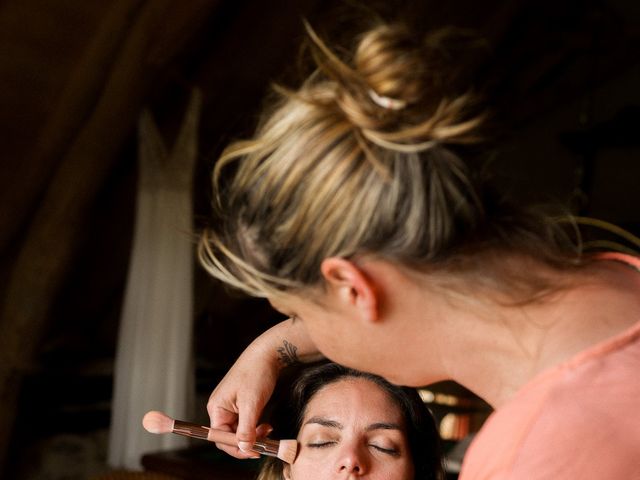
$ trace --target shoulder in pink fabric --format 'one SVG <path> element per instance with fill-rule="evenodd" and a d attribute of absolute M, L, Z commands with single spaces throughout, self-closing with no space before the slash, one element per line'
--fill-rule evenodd
<path fill-rule="evenodd" d="M 510 402 L 503 406 L 490 417 L 474 440 L 464 460 L 460 480 L 532 480 L 565 479 L 595 480 L 610 479 L 640 479 L 640 319 L 631 328 L 578 354 L 568 361 L 539 375 L 521 389 Z M 614 253 L 608 253 L 598 257 L 609 260 L 618 260 L 634 266 L 640 270 L 640 258 Z"/>
<path fill-rule="evenodd" d="M 602 252 L 597 255 L 597 258 L 603 260 L 616 260 L 629 265 L 633 266 L 640 271 L 640 257 L 638 257 L 622 253 L 616 252 Z"/>

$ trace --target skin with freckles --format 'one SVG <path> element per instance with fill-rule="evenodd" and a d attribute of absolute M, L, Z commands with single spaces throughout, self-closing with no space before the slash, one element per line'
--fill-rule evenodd
<path fill-rule="evenodd" d="M 403 418 L 399 408 L 380 387 L 368 380 L 360 378 L 347 378 L 328 385 L 316 393 L 309 402 L 303 416 L 302 425 L 298 435 L 299 453 L 293 465 L 284 468 L 285 480 L 299 480 L 313 478 L 317 480 L 361 478 L 387 480 L 413 480 L 414 470 Z"/>

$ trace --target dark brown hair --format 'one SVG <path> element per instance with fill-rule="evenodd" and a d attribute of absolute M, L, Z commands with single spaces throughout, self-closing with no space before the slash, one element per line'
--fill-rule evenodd
<path fill-rule="evenodd" d="M 433 417 L 415 389 L 393 385 L 376 375 L 352 369 L 333 363 L 329 363 L 306 369 L 295 382 L 288 402 L 280 406 L 281 412 L 274 415 L 280 420 L 277 426 L 277 435 L 282 438 L 295 438 L 300 430 L 306 407 L 315 394 L 324 387 L 344 379 L 359 378 L 372 382 L 385 392 L 398 407 L 403 417 L 406 427 L 406 433 L 415 471 L 415 480 L 440 480 L 445 478 L 442 462 L 443 459 L 438 431 Z M 280 460 L 270 458 L 265 460 L 258 480 L 280 480 L 284 478 L 282 474 L 283 464 Z"/>

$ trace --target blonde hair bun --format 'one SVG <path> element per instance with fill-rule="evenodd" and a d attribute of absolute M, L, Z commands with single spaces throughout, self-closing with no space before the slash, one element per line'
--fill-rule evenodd
<path fill-rule="evenodd" d="M 356 50 L 354 61 L 355 67 L 365 82 L 377 95 L 403 101 L 408 105 L 417 102 L 423 96 L 424 88 L 423 80 L 426 72 L 425 51 L 408 29 L 400 25 L 381 25 L 366 33 L 362 38 Z"/>
<path fill-rule="evenodd" d="M 421 151 L 431 148 L 438 143 L 457 144 L 474 143 L 481 139 L 478 127 L 484 122 L 484 113 L 478 114 L 474 94 L 469 91 L 447 94 L 440 90 L 441 79 L 446 73 L 441 65 L 439 72 L 429 64 L 439 58 L 448 35 L 447 31 L 435 31 L 426 36 L 413 33 L 405 26 L 398 24 L 376 26 L 361 36 L 352 59 L 341 60 L 322 40 L 307 23 L 307 30 L 312 43 L 312 51 L 319 71 L 294 95 L 315 104 L 323 101 L 325 106 L 336 105 L 351 124 L 370 142 L 387 150 L 404 152 Z"/>

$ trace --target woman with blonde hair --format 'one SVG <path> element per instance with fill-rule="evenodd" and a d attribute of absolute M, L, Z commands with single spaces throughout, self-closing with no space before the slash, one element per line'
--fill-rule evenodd
<path fill-rule="evenodd" d="M 214 218 L 199 244 L 202 265 L 215 277 L 254 296 L 267 298 L 275 308 L 290 317 L 253 341 L 212 394 L 208 406 L 212 426 L 236 430 L 239 447 L 225 450 L 242 459 L 247 442 L 254 440 L 256 422 L 273 389 L 280 367 L 291 361 L 309 361 L 323 356 L 352 368 L 375 373 L 398 385 L 417 386 L 451 378 L 482 397 L 496 409 L 472 444 L 462 466 L 461 479 L 639 478 L 640 416 L 636 404 L 640 391 L 640 279 L 638 258 L 614 253 L 589 255 L 581 251 L 567 222 L 495 195 L 484 185 L 480 167 L 465 147 L 478 141 L 482 120 L 470 95 L 452 90 L 440 69 L 442 34 L 419 37 L 398 25 L 380 25 L 360 36 L 354 54 L 341 59 L 310 30 L 317 69 L 297 91 L 281 90 L 281 101 L 266 113 L 253 139 L 234 143 L 223 153 L 214 170 Z"/>

